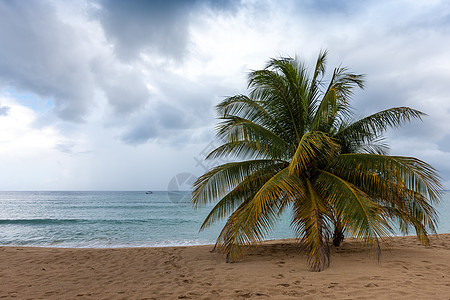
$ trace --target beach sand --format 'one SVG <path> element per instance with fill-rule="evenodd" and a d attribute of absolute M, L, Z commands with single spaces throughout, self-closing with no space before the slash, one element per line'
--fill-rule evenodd
<path fill-rule="evenodd" d="M 31 299 L 241 299 L 245 298 L 258 299 L 272 298 L 277 299 L 450 299 L 450 234 L 432 235 L 430 248 L 422 246 L 415 237 L 395 237 L 391 249 L 382 251 L 380 263 L 365 251 L 358 248 L 353 240 L 345 240 L 340 248 L 332 248 L 330 268 L 318 273 L 310 272 L 306 264 L 306 257 L 293 240 L 282 240 L 267 242 L 250 250 L 240 262 L 228 264 L 220 253 L 210 253 L 211 246 L 168 247 L 160 248 L 78 249 L 0 247 L 0 298 Z"/>

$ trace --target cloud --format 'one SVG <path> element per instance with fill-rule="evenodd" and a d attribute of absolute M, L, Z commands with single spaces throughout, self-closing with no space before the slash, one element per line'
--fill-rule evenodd
<path fill-rule="evenodd" d="M 7 88 L 18 93 L 30 93 L 43 100 L 53 102 L 52 111 L 59 119 L 72 122 L 85 122 L 98 104 L 98 92 L 104 94 L 116 114 L 124 115 L 140 109 L 148 101 L 150 96 L 139 69 L 116 60 L 110 46 L 106 41 L 102 29 L 96 21 L 88 20 L 80 7 L 64 7 L 68 12 L 61 8 L 61 2 L 57 5 L 43 1 L 14 2 L 0 1 L 0 39 L 7 41 L 0 49 L 0 85 L 3 89 Z M 76 13 L 75 17 L 66 15 Z"/>
<path fill-rule="evenodd" d="M 10 107 L 8 106 L 0 106 L 0 116 L 8 116 L 8 115 L 10 111 Z"/>
<path fill-rule="evenodd" d="M 137 145 L 146 143 L 150 139 L 155 138 L 159 136 L 159 132 L 157 122 L 154 121 L 151 116 L 145 116 L 141 121 L 134 125 L 123 134 L 122 133 L 121 140 L 124 142 L 131 145 Z"/>
<path fill-rule="evenodd" d="M 149 70 L 143 67 L 141 57 L 133 61 L 119 61 L 114 54 L 121 53 L 125 56 L 134 56 L 146 49 L 157 54 L 150 57 L 156 62 L 186 55 L 190 13 L 196 10 L 213 9 L 217 11 L 230 11 L 234 6 L 233 1 L 225 1 L 215 2 L 198 0 L 190 2 L 185 1 L 175 2 L 132 1 L 128 2 L 104 1 L 101 8 L 96 7 L 95 2 L 88 2 L 84 5 L 73 4 L 65 6 L 58 2 L 32 1 L 25 3 L 0 1 L 0 39 L 9 41 L 0 50 L 0 54 L 3 58 L 0 63 L 0 88 L 12 90 L 17 94 L 30 93 L 44 102 L 52 102 L 51 113 L 55 113 L 59 119 L 72 122 L 86 122 L 100 104 L 99 95 L 103 95 L 114 115 L 120 117 L 144 110 L 152 96 L 149 85 L 161 90 L 158 86 L 147 80 L 145 73 L 152 72 L 148 78 L 153 81 L 158 80 L 161 73 L 169 73 L 160 65 Z M 161 112 L 155 115 L 163 115 L 168 113 Z M 134 26 L 140 29 L 134 31 Z"/>
<path fill-rule="evenodd" d="M 357 12 L 362 10 L 366 7 L 372 6 L 373 1 L 367 1 L 363 2 L 355 0 L 340 1 L 326 0 L 315 0 L 313 1 L 298 1 L 294 3 L 297 13 L 301 13 L 306 15 L 311 14 L 317 16 L 330 17 L 330 14 L 338 14 L 353 15 Z"/>
<path fill-rule="evenodd" d="M 101 1 L 102 9 L 100 16 L 100 20 L 107 36 L 114 43 L 116 52 L 120 58 L 128 59 L 135 58 L 143 48 L 157 51 L 173 57 L 181 57 L 185 51 L 188 34 L 187 22 L 189 17 L 186 12 L 191 1 Z"/>
<path fill-rule="evenodd" d="M 282 6 L 278 1 L 221 1 L 203 0 L 181 1 L 133 1 L 85 0 L 72 2 L 35 0 L 25 2 L 0 0 L 0 37 L 3 42 L 0 50 L 0 92 L 15 100 L 0 104 L 0 120 L 12 120 L 20 107 L 29 112 L 20 116 L 33 120 L 25 126 L 10 123 L 17 140 L 28 133 L 41 134 L 51 132 L 46 152 L 40 152 L 38 140 L 36 153 L 57 157 L 72 176 L 93 179 L 88 173 L 102 174 L 102 164 L 109 164 L 109 170 L 115 170 L 114 163 L 118 155 L 131 157 L 140 152 L 136 167 L 145 158 L 144 149 L 153 157 L 166 155 L 157 149 L 163 147 L 175 149 L 207 143 L 213 139 L 215 120 L 214 105 L 225 97 L 246 92 L 246 75 L 249 70 L 262 68 L 269 57 L 300 55 L 311 68 L 320 49 L 329 48 L 329 71 L 341 64 L 355 72 L 368 74 L 366 89 L 355 94 L 353 104 L 357 115 L 364 116 L 389 107 L 406 105 L 426 112 L 429 116 L 422 122 L 414 122 L 388 134 L 393 154 L 407 155 L 411 153 L 423 159 L 437 162 L 448 157 L 450 129 L 447 121 L 450 116 L 450 105 L 446 91 L 450 77 L 448 56 L 450 27 L 450 4 L 444 1 L 419 2 L 415 1 L 285 1 Z M 442 174 L 450 179 L 450 166 L 439 164 Z M 79 154 L 90 150 L 83 164 L 78 164 Z M 16 140 L 16 149 L 35 149 L 28 142 L 19 147 Z M 71 173 L 75 165 L 80 165 L 75 173 Z M 185 160 L 181 155 L 175 165 Z M 53 162 L 56 171 L 59 165 Z"/>
<path fill-rule="evenodd" d="M 196 135 L 191 132 L 204 126 L 209 125 L 212 120 L 211 113 L 207 114 L 199 114 L 196 108 L 197 106 L 193 101 L 176 106 L 168 101 L 159 101 L 151 104 L 151 109 L 141 112 L 138 117 L 134 116 L 135 122 L 130 123 L 126 128 L 121 136 L 121 140 L 130 145 L 139 145 L 149 142 L 147 141 L 160 142 L 167 141 L 173 144 L 199 142 L 191 140 Z"/>
<path fill-rule="evenodd" d="M 175 0 L 160 0 L 148 1 L 136 0 L 128 1 L 104 0 L 100 2 L 101 6 L 101 10 L 98 15 L 107 37 L 114 44 L 116 53 L 121 59 L 128 60 L 136 59 L 142 51 L 156 52 L 161 55 L 178 60 L 182 59 L 185 55 L 189 41 L 189 23 L 190 19 L 196 17 L 196 10 L 205 6 L 217 10 L 225 10 L 232 9 L 237 1 L 227 1 Z"/>
<path fill-rule="evenodd" d="M 80 31 L 59 19 L 55 8 L 47 2 L 41 1 L 13 2 L 9 1 L 0 1 L 0 39 L 4 42 L 0 48 L 0 83 L 4 86 L 33 93 L 43 98 L 50 98 L 54 103 L 56 111 L 61 118 L 78 122 L 82 120 L 87 110 L 88 104 L 93 97 L 94 88 L 89 67 L 85 62 L 88 58 L 90 50 L 86 40 Z"/>
<path fill-rule="evenodd" d="M 4 115 L 0 119 L 0 126 L 2 129 L 2 134 L 0 140 L 0 155 L 2 159 L 11 160 L 29 159 L 30 158 L 37 159 L 41 156 L 51 155 L 56 144 L 67 143 L 67 138 L 60 134 L 56 129 L 49 126 L 44 126 L 40 128 L 35 128 L 34 123 L 39 115 L 33 110 L 17 103 L 14 99 L 1 97 L 1 101 L 7 104 L 8 109 L 8 113 Z"/>
<path fill-rule="evenodd" d="M 103 92 L 114 114 L 121 117 L 142 109 L 151 98 L 150 92 L 144 80 L 144 77 L 140 68 L 135 66 L 123 64 L 115 60 L 109 55 L 93 59 L 91 64 L 93 74 L 97 88 Z"/>

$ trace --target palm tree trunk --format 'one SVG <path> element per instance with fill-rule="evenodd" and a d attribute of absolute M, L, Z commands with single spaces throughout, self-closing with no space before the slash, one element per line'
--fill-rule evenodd
<path fill-rule="evenodd" d="M 339 221 L 336 221 L 333 236 L 333 246 L 338 247 L 344 239 L 344 232 L 345 230 L 342 225 Z"/>

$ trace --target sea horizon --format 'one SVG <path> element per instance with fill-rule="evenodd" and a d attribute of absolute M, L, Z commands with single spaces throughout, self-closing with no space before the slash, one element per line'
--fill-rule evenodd
<path fill-rule="evenodd" d="M 97 248 L 152 247 L 206 245 L 214 244 L 225 221 L 223 220 L 199 233 L 200 226 L 213 205 L 209 205 L 197 210 L 193 208 L 190 199 L 190 191 L 155 191 L 147 195 L 145 190 L 133 191 L 60 191 L 0 191 L 0 246 L 19 246 L 69 248 Z M 437 209 L 440 221 L 436 233 L 450 233 L 450 191 L 443 191 L 441 201 Z M 295 238 L 294 232 L 290 226 L 290 215 L 288 211 L 283 214 L 271 233 L 267 235 L 266 240 Z M 414 235 L 415 231 L 411 230 L 408 235 Z M 396 231 L 395 235 L 403 235 Z"/>

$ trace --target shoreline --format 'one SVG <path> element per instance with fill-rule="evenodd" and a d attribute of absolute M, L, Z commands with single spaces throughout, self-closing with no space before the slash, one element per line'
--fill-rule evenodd
<path fill-rule="evenodd" d="M 194 243 L 192 244 L 188 242 L 184 244 L 173 243 L 163 244 L 166 242 L 160 242 L 156 245 L 151 244 L 153 243 L 131 245 L 121 244 L 114 245 L 108 246 L 76 246 L 68 245 L 70 246 L 47 245 L 0 245 L 0 249 L 3 248 L 32 248 L 55 249 L 92 249 L 96 250 L 107 249 L 113 249 L 154 248 L 166 248 L 181 247 L 214 246 L 216 241 L 206 242 Z M 299 239 L 291 236 L 291 238 L 277 238 L 265 240 L 255 246 L 279 242 L 291 242 L 293 243 Z M 400 238 L 414 238 L 416 237 L 415 233 L 410 235 L 394 235 L 390 237 L 393 240 Z M 430 239 L 435 236 L 441 236 L 450 235 L 450 233 L 443 233 L 429 234 Z M 355 238 L 350 238 L 346 237 L 344 241 L 355 241 Z M 384 245 L 383 244 L 380 238 L 380 245 Z"/>
<path fill-rule="evenodd" d="M 0 246 L 0 298 L 38 299 L 36 298 L 55 299 L 234 299 L 255 298 L 292 299 L 355 299 L 359 298 L 394 299 L 450 299 L 450 234 L 430 235 L 431 246 L 423 247 L 414 236 L 394 237 L 390 250 L 384 249 L 379 262 L 362 249 L 358 248 L 354 240 L 347 238 L 339 248 L 332 247 L 329 268 L 319 273 L 310 272 L 307 266 L 305 254 L 292 239 L 272 240 L 251 248 L 243 259 L 236 263 L 226 263 L 222 254 L 210 252 L 212 245 L 160 247 L 100 248 L 57 248 Z"/>

